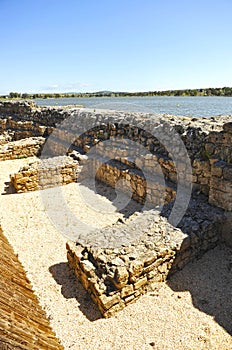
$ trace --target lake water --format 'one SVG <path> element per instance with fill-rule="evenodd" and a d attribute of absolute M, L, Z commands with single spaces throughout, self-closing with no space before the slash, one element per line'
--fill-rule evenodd
<path fill-rule="evenodd" d="M 138 112 L 145 112 L 163 114 L 170 114 L 183 116 L 204 117 L 208 117 L 220 115 L 232 115 L 232 97 L 161 97 L 156 96 L 152 97 L 109 97 L 75 98 L 45 99 L 36 99 L 35 101 L 37 105 L 53 106 L 57 105 L 61 106 L 68 105 L 82 105 L 87 108 L 89 108 L 119 110 Z"/>

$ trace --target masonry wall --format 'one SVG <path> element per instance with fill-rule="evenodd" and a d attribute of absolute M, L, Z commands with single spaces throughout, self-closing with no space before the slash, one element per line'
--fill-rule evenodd
<path fill-rule="evenodd" d="M 12 141 L 0 146 L 0 161 L 17 159 L 30 157 L 35 156 L 39 156 L 41 153 L 42 148 L 45 142 L 45 138 L 41 137 L 31 137 L 29 138 L 24 139 L 17 141 Z"/>
<path fill-rule="evenodd" d="M 60 122 L 66 118 L 70 114 L 67 112 L 65 107 L 61 108 L 62 107 L 39 107 L 32 102 L 22 101 L 2 101 L 0 104 L 0 118 L 3 119 L 10 117 L 15 120 L 23 122 L 26 121 L 30 121 L 34 123 L 39 125 L 43 125 L 53 127 Z"/>
<path fill-rule="evenodd" d="M 156 161 L 159 164 L 165 177 L 175 184 L 177 177 L 175 164 L 171 156 L 157 138 L 152 135 L 152 128 L 156 127 L 160 128 L 160 133 L 167 136 L 164 140 L 167 144 L 170 143 L 169 135 L 172 129 L 175 129 L 186 148 L 192 164 L 192 179 L 195 191 L 199 190 L 206 195 L 209 194 L 211 171 L 211 158 L 224 159 L 226 154 L 230 153 L 230 139 L 229 134 L 223 131 L 223 126 L 229 119 L 229 117 L 219 117 L 217 121 L 214 119 L 204 119 L 197 121 L 193 118 L 185 118 L 169 116 L 158 116 L 152 119 L 153 117 L 134 113 L 123 115 L 119 113 L 92 113 L 81 111 L 76 111 L 76 115 L 71 113 L 68 119 L 64 121 L 62 126 L 53 132 L 49 139 L 50 151 L 50 156 L 62 154 L 73 148 L 77 148 L 82 150 L 88 154 L 91 149 L 97 145 L 102 148 L 100 155 L 105 158 L 110 157 L 115 158 L 117 155 L 115 150 L 120 142 L 125 155 L 119 157 L 122 163 L 130 157 L 129 140 L 133 141 L 141 146 L 137 150 L 137 161 L 139 167 L 149 167 L 148 158 L 139 151 L 141 147 L 146 150 L 147 154 L 153 155 L 153 168 Z M 183 165 L 179 164 L 182 172 L 185 172 L 185 162 L 178 139 L 173 141 L 170 149 L 177 155 L 179 159 L 183 158 Z M 210 146 L 215 141 L 213 141 L 217 134 L 217 143 L 215 149 Z M 185 174 L 187 181 L 190 181 L 191 174 Z M 110 145 L 107 145 L 106 141 L 110 141 Z M 139 123 L 139 127 L 133 126 Z M 136 149 L 132 153 L 136 155 Z M 230 161 L 227 156 L 226 161 Z M 127 123 L 124 122 L 126 117 Z M 112 140 L 116 138 L 115 142 Z"/>
<path fill-rule="evenodd" d="M 55 157 L 51 159 L 46 159 L 31 163 L 23 167 L 16 173 L 11 175 L 10 178 L 11 182 L 15 189 L 17 193 L 21 193 L 30 191 L 41 190 L 47 188 L 55 187 L 64 185 L 68 184 L 77 180 L 78 167 L 78 162 L 69 157 L 65 156 L 61 157 Z"/>
<path fill-rule="evenodd" d="M 209 249 L 215 247 L 219 241 L 224 217 L 223 211 L 215 208 L 200 200 L 196 205 L 193 200 L 179 228 L 172 227 L 165 217 L 160 216 L 155 210 L 133 215 L 125 224 L 121 223 L 112 227 L 88 233 L 88 240 L 92 243 L 86 244 L 80 240 L 76 244 L 72 242 L 67 242 L 67 255 L 69 263 L 76 276 L 81 282 L 99 308 L 104 317 L 110 317 L 127 305 L 135 301 L 148 290 L 152 287 L 152 283 L 165 281 L 171 274 L 184 267 L 187 263 L 200 256 Z M 206 214 L 209 221 L 202 220 Z M 136 226 L 136 236 L 133 230 Z"/>
<path fill-rule="evenodd" d="M 176 165 L 162 142 L 170 142 L 169 136 L 173 129 L 178 133 L 188 152 L 192 167 L 192 174 L 186 173 L 183 154 L 178 140 L 173 140 L 171 148 L 179 159 L 183 158 L 183 162 L 179 164 L 178 172 L 184 174 L 186 181 L 193 181 L 193 190 L 197 193 L 201 192 L 209 198 L 209 202 L 230 212 L 232 205 L 230 182 L 231 182 L 230 172 L 232 155 L 232 125 L 230 116 L 221 116 L 201 119 L 163 115 L 154 116 L 150 114 L 121 112 L 91 112 L 75 108 L 40 107 L 24 101 L 5 101 L 0 103 L 0 142 L 7 144 L 12 140 L 20 139 L 32 135 L 43 135 L 47 138 L 46 147 L 49 156 L 65 155 L 73 149 L 77 148 L 88 155 L 91 150 L 95 147 L 96 159 L 101 167 L 97 173 L 97 178 L 113 186 L 118 178 L 125 176 L 124 167 L 134 170 L 130 158 L 131 153 L 129 140 L 142 146 L 132 150 L 135 157 L 134 162 L 138 169 L 147 169 L 147 173 L 160 175 L 161 170 L 166 182 L 166 190 L 172 200 L 177 180 L 177 172 Z M 16 145 L 10 145 L 5 153 L 6 148 L 0 150 L 2 160 L 7 159 L 13 159 L 22 156 L 36 155 L 36 151 L 24 152 L 23 146 L 14 151 Z M 138 201 L 144 202 L 144 188 L 150 188 L 140 175 L 137 180 L 140 184 L 136 190 L 134 196 Z M 109 166 L 108 158 L 117 159 L 119 166 Z M 162 134 L 162 141 L 153 135 L 154 127 L 157 135 Z M 120 143 L 122 150 L 121 154 L 115 151 Z M 154 194 L 145 192 L 148 200 Z M 146 150 L 144 154 L 140 153 L 141 147 Z M 120 162 L 122 169 L 119 175 Z M 132 178 L 132 186 L 135 187 L 134 182 Z M 102 162 L 98 161 L 100 155 Z"/>
<path fill-rule="evenodd" d="M 162 115 L 153 116 L 149 114 L 116 112 L 89 112 L 80 109 L 42 108 L 17 102 L 13 104 L 12 111 L 8 102 L 0 104 L 0 119 L 3 125 L 1 130 L 3 142 L 7 137 L 20 138 L 28 132 L 41 132 L 47 139 L 42 155 L 53 159 L 54 169 L 48 168 L 41 172 L 45 187 L 51 185 L 49 178 L 54 178 L 56 184 L 62 184 L 65 180 L 60 181 L 60 174 L 57 170 L 57 156 L 64 156 L 76 149 L 87 156 L 79 162 L 80 177 L 92 176 L 114 188 L 120 179 L 127 183 L 124 190 L 132 189 L 132 197 L 143 204 L 147 201 L 152 206 L 159 205 L 161 198 L 165 203 L 161 216 L 155 217 L 154 212 L 150 211 L 134 216 L 115 226 L 89 233 L 87 242 L 80 236 L 77 243 L 71 242 L 67 245 L 69 264 L 105 317 L 111 316 L 144 293 L 153 282 L 163 281 L 171 274 L 212 247 L 216 246 L 222 237 L 230 244 L 231 240 L 232 206 L 232 125 L 230 116 L 200 119 Z M 173 204 L 180 173 L 187 183 L 193 182 L 192 198 L 185 215 L 177 228 L 173 227 L 166 220 Z M 18 191 L 41 189 L 38 185 L 37 171 L 32 166 L 12 176 L 12 182 Z M 131 236 L 139 232 L 140 236 L 131 243 Z M 187 158 L 186 149 L 190 160 L 190 167 L 187 166 Z M 112 250 L 116 242 L 120 243 L 120 247 Z M 22 121 L 19 135 L 17 129 Z M 73 176 L 72 181 L 77 181 Z"/>

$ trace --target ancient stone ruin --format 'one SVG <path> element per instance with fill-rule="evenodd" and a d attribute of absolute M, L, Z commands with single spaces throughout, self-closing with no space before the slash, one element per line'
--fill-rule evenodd
<path fill-rule="evenodd" d="M 224 217 L 222 212 L 202 202 L 197 203 L 191 202 L 192 209 L 185 217 L 182 228 L 176 228 L 169 224 L 166 218 L 162 217 L 154 210 L 132 215 L 125 223 L 121 223 L 110 228 L 106 228 L 100 232 L 94 232 L 91 241 L 98 243 L 94 246 L 85 246 L 71 242 L 67 242 L 68 258 L 69 264 L 83 285 L 99 308 L 104 317 L 109 317 L 140 297 L 151 287 L 153 282 L 161 282 L 166 280 L 169 275 L 182 268 L 189 262 L 217 244 L 220 238 L 221 227 L 223 223 Z M 120 242 L 124 243 L 122 247 L 111 249 L 103 249 L 105 241 L 101 237 L 112 237 Z M 125 237 L 130 237 L 135 228 L 139 233 L 139 239 L 130 244 L 125 242 Z M 197 219 L 192 218 L 196 213 L 194 206 L 198 206 L 198 210 L 202 210 Z M 207 214 L 207 221 L 203 220 Z"/>
<path fill-rule="evenodd" d="M 163 282 L 173 273 L 215 246 L 222 240 L 231 246 L 232 178 L 232 130 L 231 115 L 197 119 L 196 118 L 121 112 L 91 112 L 84 109 L 66 108 L 39 107 L 27 102 L 0 102 L 0 131 L 1 135 L 0 160 L 4 160 L 41 155 L 41 159 L 11 175 L 11 180 L 16 192 L 38 190 L 84 180 L 88 177 L 115 188 L 120 180 L 124 184 L 121 188 L 140 204 L 142 210 L 109 227 L 99 230 L 91 230 L 87 233 L 77 232 L 78 240 L 67 242 L 67 253 L 69 265 L 99 308 L 104 317 L 110 317 L 130 303 L 135 301 L 151 287 L 154 282 Z M 175 226 L 175 220 L 184 207 L 184 212 Z M 184 187 L 179 195 L 180 182 Z M 191 189 L 189 198 L 187 193 Z"/>
<path fill-rule="evenodd" d="M 19 172 L 11 175 L 10 179 L 17 193 L 40 190 L 47 188 L 65 185 L 77 180 L 77 172 L 78 162 L 67 156 L 61 156 L 43 160 L 39 160 L 31 163 L 19 169 Z"/>

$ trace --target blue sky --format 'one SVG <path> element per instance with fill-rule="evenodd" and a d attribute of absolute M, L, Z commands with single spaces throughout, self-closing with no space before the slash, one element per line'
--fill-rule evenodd
<path fill-rule="evenodd" d="M 119 0 L 115 1 L 43 0 L 36 1 L 22 0 L 0 0 L 0 31 L 1 35 L 0 68 L 0 95 L 13 91 L 23 92 L 96 91 L 104 90 L 121 91 L 140 91 L 174 89 L 232 86 L 232 28 L 231 24 L 232 0 L 196 0 L 192 1 L 172 0 Z"/>

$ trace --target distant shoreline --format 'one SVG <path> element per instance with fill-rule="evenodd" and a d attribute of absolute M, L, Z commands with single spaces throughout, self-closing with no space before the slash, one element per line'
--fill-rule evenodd
<path fill-rule="evenodd" d="M 52 98 L 50 97 L 46 99 L 29 99 L 27 100 L 18 98 L 10 99 L 4 99 L 0 100 L 1 103 L 13 101 L 18 102 L 26 102 L 40 106 L 50 106 L 58 108 L 62 106 L 74 108 L 74 107 L 83 108 L 90 108 L 94 110 L 117 110 L 131 112 L 138 112 L 158 114 L 166 114 L 184 116 L 190 116 L 198 118 L 222 115 L 230 115 L 232 118 L 232 98 L 228 96 L 181 96 L 177 97 L 169 96 L 142 96 L 134 97 L 132 96 L 128 97 L 102 97 L 80 98 Z"/>
<path fill-rule="evenodd" d="M 116 92 L 108 91 L 77 93 L 72 92 L 68 93 L 27 93 L 11 92 L 7 95 L 0 95 L 0 99 L 46 99 L 53 98 L 57 99 L 62 98 L 73 98 L 110 97 L 139 97 L 168 96 L 186 97 L 191 96 L 198 96 L 196 97 L 205 96 L 218 96 L 232 97 L 232 87 L 225 87 L 221 88 L 216 88 L 194 89 L 171 90 L 159 91 L 137 92 Z"/>

